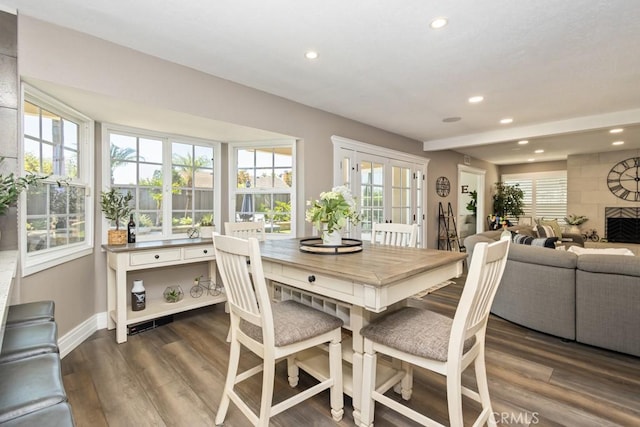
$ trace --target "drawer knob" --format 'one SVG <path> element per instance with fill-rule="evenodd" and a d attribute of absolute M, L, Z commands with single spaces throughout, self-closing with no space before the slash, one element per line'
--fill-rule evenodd
<path fill-rule="evenodd" d="M 154 257 L 155 259 L 159 259 L 160 256 L 156 254 Z"/>
<path fill-rule="evenodd" d="M 315 282 L 316 281 L 316 277 L 314 275 L 310 275 L 309 277 L 308 275 L 308 282 L 311 283 Z"/>
<path fill-rule="evenodd" d="M 209 251 L 205 249 L 204 251 L 203 249 L 204 254 L 207 254 L 208 252 Z"/>

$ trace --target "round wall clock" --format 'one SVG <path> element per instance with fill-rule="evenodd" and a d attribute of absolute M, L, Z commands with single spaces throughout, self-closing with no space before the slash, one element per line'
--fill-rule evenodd
<path fill-rule="evenodd" d="M 640 201 L 640 157 L 633 157 L 621 161 L 612 167 L 607 177 L 607 184 L 610 191 L 616 196 L 624 200 L 631 201 Z"/>
<path fill-rule="evenodd" d="M 450 192 L 450 182 L 447 177 L 441 176 L 436 179 L 436 191 L 439 196 L 444 197 L 448 196 Z"/>

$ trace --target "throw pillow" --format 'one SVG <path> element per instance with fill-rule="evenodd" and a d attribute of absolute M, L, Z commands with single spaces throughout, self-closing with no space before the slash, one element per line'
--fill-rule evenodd
<path fill-rule="evenodd" d="M 557 237 L 541 238 L 534 238 L 530 236 L 512 233 L 512 240 L 514 244 L 519 244 L 535 246 L 539 246 L 549 248 L 555 248 L 555 243 L 558 239 Z"/>
<path fill-rule="evenodd" d="M 540 225 L 545 226 L 550 226 L 553 230 L 553 235 L 551 236 L 546 236 L 549 237 L 562 237 L 562 231 L 556 219 L 551 220 L 547 220 L 541 219 L 540 221 Z"/>
<path fill-rule="evenodd" d="M 547 225 L 538 225 L 537 228 L 538 237 L 540 238 L 557 237 L 554 230 L 551 226 Z"/>

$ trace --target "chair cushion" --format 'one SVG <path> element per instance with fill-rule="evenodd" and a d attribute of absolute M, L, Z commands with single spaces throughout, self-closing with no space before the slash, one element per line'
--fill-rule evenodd
<path fill-rule="evenodd" d="M 8 327 L 13 326 L 18 324 L 35 323 L 46 321 L 54 321 L 54 316 L 55 306 L 53 301 L 37 301 L 33 302 L 14 305 L 9 306 L 6 323 Z"/>
<path fill-rule="evenodd" d="M 13 419 L 6 422 L 2 423 L 2 427 L 27 427 L 40 426 L 71 427 L 75 426 L 71 408 L 67 402 L 63 402 Z"/>
<path fill-rule="evenodd" d="M 60 367 L 59 355 L 54 352 L 0 364 L 0 423 L 45 408 L 67 401 L 67 397 L 63 385 Z"/>
<path fill-rule="evenodd" d="M 57 327 L 55 322 L 43 322 L 32 324 L 21 324 L 10 328 L 6 328 L 0 354 L 0 363 L 6 362 L 45 353 L 58 353 L 59 351 L 57 344 Z"/>
<path fill-rule="evenodd" d="M 340 327 L 343 325 L 343 321 L 340 319 L 292 300 L 288 300 L 272 305 L 275 334 L 275 345 L 278 347 L 287 345 L 302 341 L 325 333 Z M 240 328 L 247 335 L 258 342 L 262 342 L 262 328 L 245 321 L 241 321 Z"/>
<path fill-rule="evenodd" d="M 360 330 L 362 335 L 372 341 L 414 355 L 444 362 L 447 362 L 449 339 L 453 320 L 447 317 L 431 311 L 412 307 L 406 307 L 381 317 Z M 463 352 L 468 351 L 475 342 L 475 336 L 465 340 Z"/>

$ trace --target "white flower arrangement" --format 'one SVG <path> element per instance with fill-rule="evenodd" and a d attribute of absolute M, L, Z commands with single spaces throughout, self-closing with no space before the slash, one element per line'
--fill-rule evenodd
<path fill-rule="evenodd" d="M 313 202 L 309 201 L 307 203 L 308 208 L 305 217 L 307 222 L 313 223 L 318 230 L 323 231 L 325 226 L 328 233 L 340 230 L 346 226 L 348 221 L 355 225 L 359 223 L 360 219 L 358 212 L 356 201 L 349 189 L 345 186 L 338 186 L 327 192 L 320 193 L 320 199 Z"/>

